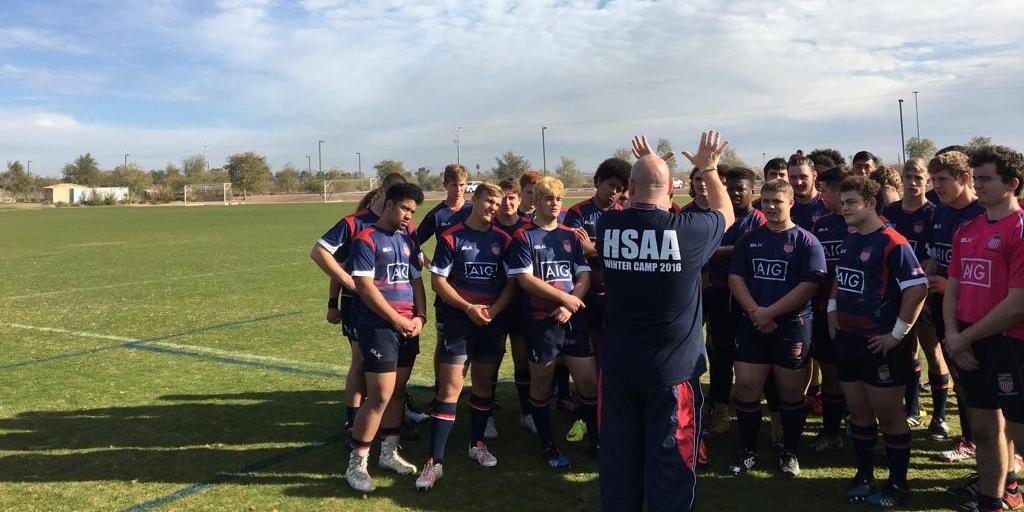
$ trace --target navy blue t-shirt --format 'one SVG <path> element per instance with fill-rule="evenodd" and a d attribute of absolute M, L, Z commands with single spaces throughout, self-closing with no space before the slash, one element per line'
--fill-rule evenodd
<path fill-rule="evenodd" d="M 741 218 L 737 217 L 734 223 L 728 228 L 723 236 L 721 243 L 721 247 L 735 246 L 740 239 L 745 235 L 765 225 L 767 221 L 764 213 L 759 210 L 752 208 Z M 728 277 L 730 264 L 728 260 L 718 262 L 713 260 L 707 267 L 712 286 L 728 287 Z"/>
<path fill-rule="evenodd" d="M 743 278 L 755 302 L 762 307 L 769 307 L 803 282 L 822 283 L 827 274 L 824 250 L 818 240 L 809 232 L 797 226 L 777 233 L 767 226 L 762 226 L 740 239 L 734 247 L 729 272 Z M 811 314 L 811 298 L 800 309 L 778 316 L 777 321 L 786 321 L 800 317 L 809 318 Z"/>
<path fill-rule="evenodd" d="M 716 211 L 674 214 L 668 211 L 631 208 L 626 210 L 606 212 L 597 223 L 597 249 L 604 261 L 606 297 L 601 365 L 602 371 L 610 375 L 642 384 L 672 385 L 703 373 L 706 368 L 702 323 L 701 290 L 701 269 L 719 245 L 725 230 L 724 216 Z"/>
<path fill-rule="evenodd" d="M 936 207 L 933 203 L 926 201 L 922 206 L 915 210 L 909 211 L 903 208 L 901 200 L 887 206 L 883 211 L 883 215 L 897 231 L 907 239 L 919 261 L 927 260 L 928 254 L 926 245 L 932 238 L 933 219 Z"/>
<path fill-rule="evenodd" d="M 414 234 L 414 238 L 418 245 L 422 246 L 432 236 L 439 236 L 457 223 L 461 222 L 468 218 L 472 210 L 472 205 L 467 202 L 458 210 L 449 207 L 443 200 L 428 212 L 423 218 L 421 225 L 417 228 Z"/>
<path fill-rule="evenodd" d="M 833 213 L 823 216 L 815 223 L 811 232 L 819 241 L 823 248 L 830 275 L 834 272 L 834 267 L 839 255 L 839 250 L 843 241 L 847 235 L 856 230 L 848 226 L 843 216 Z"/>
<path fill-rule="evenodd" d="M 815 223 L 821 218 L 830 213 L 830 211 L 826 206 L 821 197 L 821 193 L 817 193 L 811 201 L 807 203 L 802 203 L 795 201 L 791 210 L 791 217 L 794 223 L 806 230 L 810 231 Z"/>
<path fill-rule="evenodd" d="M 932 237 L 927 248 L 928 256 L 937 263 L 939 276 L 947 276 L 948 268 L 952 254 L 952 242 L 955 232 L 963 225 L 985 212 L 984 208 L 976 200 L 963 208 L 957 209 L 947 204 L 942 204 L 936 208 L 933 219 Z"/>

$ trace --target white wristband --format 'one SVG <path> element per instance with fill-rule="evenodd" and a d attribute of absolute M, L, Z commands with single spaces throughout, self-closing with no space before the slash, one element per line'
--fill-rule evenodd
<path fill-rule="evenodd" d="M 897 317 L 897 319 L 891 334 L 896 341 L 900 341 L 911 331 L 912 325 L 905 322 L 901 319 Z"/>
<path fill-rule="evenodd" d="M 836 312 L 838 308 L 837 307 L 837 300 L 835 299 L 829 299 L 828 298 L 826 311 L 827 313 Z"/>

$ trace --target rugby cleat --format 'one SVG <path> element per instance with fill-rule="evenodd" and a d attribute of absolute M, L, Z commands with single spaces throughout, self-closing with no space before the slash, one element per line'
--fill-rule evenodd
<path fill-rule="evenodd" d="M 532 415 L 520 415 L 519 425 L 534 434 L 537 434 L 537 429 L 534 422 Z"/>
<path fill-rule="evenodd" d="M 415 474 L 417 470 L 416 466 L 403 459 L 398 452 L 399 445 L 386 439 L 381 442 L 380 455 L 378 461 L 379 467 L 392 470 L 401 475 Z"/>
<path fill-rule="evenodd" d="M 587 428 L 584 421 L 579 419 L 574 422 L 572 426 L 565 436 L 567 442 L 580 442 L 584 440 L 587 434 Z"/>
<path fill-rule="evenodd" d="M 961 437 L 957 444 L 953 449 L 942 452 L 938 455 L 940 459 L 949 462 L 959 462 L 976 457 L 975 456 L 975 445 L 971 442 L 965 442 Z"/>
<path fill-rule="evenodd" d="M 867 499 L 874 491 L 873 485 L 871 480 L 855 477 L 852 482 L 847 494 L 848 501 L 852 503 L 864 503 Z"/>
<path fill-rule="evenodd" d="M 353 450 L 350 454 L 350 460 L 345 475 L 345 479 L 351 488 L 359 492 L 373 492 L 375 489 L 375 485 L 367 470 L 367 464 L 368 454 L 361 455 L 357 451 Z"/>
<path fill-rule="evenodd" d="M 484 436 L 485 439 L 497 439 L 499 436 L 495 423 L 493 416 L 487 418 L 487 422 L 485 427 Z"/>
<path fill-rule="evenodd" d="M 881 508 L 888 508 L 901 507 L 907 504 L 910 498 L 910 493 L 908 489 L 901 488 L 891 483 L 887 483 L 883 488 L 877 490 L 869 495 L 865 500 L 868 505 Z"/>
<path fill-rule="evenodd" d="M 486 445 L 482 442 L 477 442 L 475 445 L 470 447 L 468 451 L 469 457 L 475 461 L 481 466 L 486 467 L 493 467 L 497 465 L 497 459 L 489 451 Z"/>
<path fill-rule="evenodd" d="M 936 419 L 934 416 L 928 427 L 928 438 L 934 441 L 941 441 L 947 439 L 949 436 L 949 429 L 948 425 L 945 421 Z"/>
<path fill-rule="evenodd" d="M 793 479 L 799 476 L 801 472 L 799 462 L 797 458 L 794 454 L 787 451 L 783 451 L 779 454 L 778 463 L 778 468 L 782 477 L 786 479 Z"/>
<path fill-rule="evenodd" d="M 755 451 L 747 450 L 742 452 L 741 452 L 736 461 L 728 467 L 728 472 L 733 476 L 740 476 L 757 467 L 758 463 L 758 455 Z"/>
<path fill-rule="evenodd" d="M 421 475 L 416 479 L 415 486 L 418 491 L 423 491 L 430 490 L 443 475 L 443 468 L 441 463 L 434 463 L 433 459 L 429 459 L 425 464 Z"/>
<path fill-rule="evenodd" d="M 558 470 L 566 470 L 571 468 L 571 462 L 555 448 L 550 448 L 545 451 L 543 456 L 548 467 Z"/>
<path fill-rule="evenodd" d="M 831 434 L 823 432 L 819 432 L 814 439 L 811 440 L 810 445 L 811 449 L 816 452 L 822 452 L 833 449 L 838 449 L 844 447 L 844 441 L 841 435 Z"/>

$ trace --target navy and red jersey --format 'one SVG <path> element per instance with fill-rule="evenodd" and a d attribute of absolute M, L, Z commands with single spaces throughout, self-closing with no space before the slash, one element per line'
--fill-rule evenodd
<path fill-rule="evenodd" d="M 885 226 L 869 234 L 851 233 L 843 242 L 836 268 L 837 308 L 838 329 L 861 338 L 889 333 L 895 324 L 901 304 L 902 291 L 915 285 L 927 285 L 927 278 L 907 240 L 892 227 Z M 858 342 L 837 347 L 837 354 L 853 359 L 868 354 L 866 344 Z"/>
<path fill-rule="evenodd" d="M 531 223 L 516 232 L 507 255 L 507 274 L 512 275 L 531 273 L 551 286 L 566 293 L 571 293 L 575 287 L 575 279 L 578 274 L 591 271 L 583 254 L 582 246 L 573 231 L 561 224 L 550 230 L 546 230 Z M 546 319 L 560 304 L 527 293 L 527 311 L 532 319 Z"/>
<path fill-rule="evenodd" d="M 442 234 L 438 240 L 430 267 L 430 271 L 437 275 L 446 277 L 448 282 L 463 299 L 472 304 L 492 306 L 497 300 L 506 284 L 505 257 L 511 243 L 511 237 L 493 225 L 486 231 L 478 231 L 467 226 L 464 222 L 460 222 Z"/>
<path fill-rule="evenodd" d="M 834 274 L 834 267 L 839 255 L 839 251 L 843 241 L 846 236 L 857 231 L 853 228 L 848 226 L 843 216 L 835 213 L 829 213 L 816 221 L 810 233 L 817 238 L 823 249 L 830 276 Z"/>
<path fill-rule="evenodd" d="M 701 269 L 718 247 L 725 230 L 725 219 L 719 211 L 675 214 L 662 210 L 631 208 L 625 210 L 608 212 L 598 221 L 597 249 L 604 261 L 606 296 L 601 364 L 603 373 L 638 384 L 673 385 L 703 373 L 706 369 L 702 323 L 701 293 L 702 289 Z"/>
<path fill-rule="evenodd" d="M 820 193 L 817 193 L 813 199 L 807 203 L 802 203 L 795 201 L 790 212 L 792 220 L 800 227 L 809 231 L 813 229 L 814 223 L 826 215 L 830 212 L 823 201 Z"/>
<path fill-rule="evenodd" d="M 907 239 L 913 249 L 919 261 L 923 261 L 928 258 L 926 243 L 932 238 L 933 219 L 936 207 L 933 203 L 927 201 L 920 207 L 912 211 L 906 210 L 900 200 L 887 206 L 883 211 L 883 217 L 902 235 Z"/>
<path fill-rule="evenodd" d="M 495 227 L 501 230 L 511 237 L 513 236 L 518 229 L 531 222 L 530 217 L 519 212 L 515 223 L 511 225 L 506 225 L 501 222 L 495 214 L 493 222 Z"/>
<path fill-rule="evenodd" d="M 683 206 L 679 212 L 673 212 L 676 213 L 705 213 L 712 211 L 708 208 L 704 208 L 699 206 L 696 201 L 691 201 L 684 206 Z"/>
<path fill-rule="evenodd" d="M 820 284 L 825 280 L 827 273 L 824 250 L 819 242 L 810 232 L 797 226 L 777 233 L 767 226 L 762 226 L 743 237 L 735 244 L 729 268 L 729 273 L 743 278 L 752 297 L 757 304 L 763 307 L 771 306 L 801 283 L 808 282 Z M 811 317 L 811 298 L 800 309 L 780 315 L 777 320 L 784 321 L 800 317 L 807 318 Z"/>
<path fill-rule="evenodd" d="M 948 204 L 939 205 L 936 209 L 933 218 L 932 236 L 927 248 L 929 257 L 936 262 L 939 275 L 946 276 L 952 253 L 952 243 L 955 232 L 964 224 L 985 213 L 985 209 L 976 200 L 964 207 L 957 209 Z"/>
<path fill-rule="evenodd" d="M 317 240 L 319 244 L 333 254 L 336 261 L 346 270 L 350 270 L 349 261 L 350 243 L 358 233 L 370 226 L 379 220 L 379 215 L 368 209 L 363 209 L 344 217 Z M 355 293 L 343 287 L 340 294 L 346 297 L 354 297 Z"/>
<path fill-rule="evenodd" d="M 612 210 L 622 210 L 621 204 L 616 203 L 605 209 L 601 208 L 590 198 L 570 207 L 565 216 L 564 225 L 570 228 L 583 228 L 592 241 L 596 240 L 596 225 L 599 218 L 606 212 Z M 589 296 L 604 296 L 604 290 L 600 257 L 588 258 L 588 263 L 591 269 L 590 279 Z"/>
<path fill-rule="evenodd" d="M 472 206 L 468 201 L 459 209 L 454 209 L 450 207 L 443 201 L 434 207 L 424 216 L 421 224 L 414 234 L 415 241 L 421 246 L 433 236 L 439 236 L 457 223 L 461 222 L 468 218 L 472 210 Z"/>
<path fill-rule="evenodd" d="M 969 323 L 978 322 L 1007 297 L 1010 288 L 1024 288 L 1024 210 L 1019 210 L 997 221 L 989 221 L 986 215 L 977 217 L 960 228 L 955 235 L 948 275 L 959 280 L 959 294 L 957 304 L 957 320 Z M 1004 332 L 1007 336 L 1024 341 L 1024 322 L 1020 322 Z"/>
<path fill-rule="evenodd" d="M 677 203 L 673 202 L 672 202 L 669 208 L 669 212 L 676 214 L 682 213 L 684 208 Z"/>
<path fill-rule="evenodd" d="M 941 200 L 939 197 L 937 192 L 933 189 L 926 192 L 926 199 L 935 205 L 941 205 Z"/>
<path fill-rule="evenodd" d="M 411 319 L 414 315 L 414 295 L 412 281 L 420 278 L 421 267 L 418 246 L 409 234 L 402 230 L 390 232 L 372 224 L 356 236 L 352 244 L 350 259 L 353 277 L 372 277 L 377 288 L 391 307 L 402 316 Z M 362 301 L 358 318 L 359 325 L 369 327 L 390 327 L 389 323 L 381 318 Z"/>
<path fill-rule="evenodd" d="M 721 241 L 721 247 L 735 246 L 740 239 L 745 235 L 765 225 L 767 221 L 764 213 L 759 210 L 751 208 L 743 217 L 737 218 L 733 224 L 726 230 Z M 730 264 L 728 260 L 718 262 L 712 261 L 708 266 L 711 283 L 716 286 L 727 287 L 729 270 Z"/>

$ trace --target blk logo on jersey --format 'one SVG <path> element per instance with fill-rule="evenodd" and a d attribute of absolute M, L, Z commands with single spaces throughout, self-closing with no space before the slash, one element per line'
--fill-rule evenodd
<path fill-rule="evenodd" d="M 991 279 L 992 263 L 990 260 L 979 258 L 963 258 L 960 260 L 962 269 L 960 280 L 962 285 L 969 285 L 987 288 L 991 288 Z"/>
<path fill-rule="evenodd" d="M 540 264 L 541 277 L 545 282 L 568 281 L 572 281 L 571 265 L 569 261 L 559 260 L 557 261 L 547 261 Z"/>
<path fill-rule="evenodd" d="M 681 261 L 681 255 L 676 230 L 645 230 L 641 232 L 633 229 L 607 229 L 604 233 L 603 257 L 608 258 L 639 259 L 644 260 Z"/>
<path fill-rule="evenodd" d="M 836 277 L 837 287 L 839 290 L 858 294 L 863 294 L 864 282 L 864 276 L 863 271 L 856 269 L 852 269 L 840 266 L 836 266 Z"/>
<path fill-rule="evenodd" d="M 785 281 L 788 268 L 788 262 L 783 260 L 777 260 L 754 258 L 752 262 L 754 278 L 759 279 L 778 281 Z"/>
<path fill-rule="evenodd" d="M 497 263 L 480 262 L 464 262 L 464 274 L 467 279 L 487 280 L 491 280 L 495 278 L 497 274 Z"/>
<path fill-rule="evenodd" d="M 392 263 L 387 265 L 386 269 L 387 273 L 387 282 L 390 284 L 409 283 L 409 265 L 406 263 Z"/>

